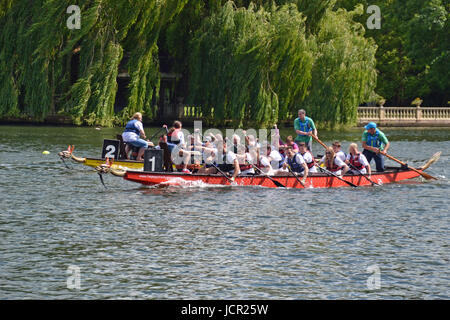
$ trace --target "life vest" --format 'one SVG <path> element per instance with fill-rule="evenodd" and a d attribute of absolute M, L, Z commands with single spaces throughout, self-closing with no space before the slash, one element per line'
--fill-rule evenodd
<path fill-rule="evenodd" d="M 135 119 L 134 119 L 132 120 L 131 120 L 126 124 L 124 132 L 133 132 L 137 134 L 138 135 L 140 135 L 140 130 L 134 125 L 139 121 Z"/>
<path fill-rule="evenodd" d="M 305 117 L 305 121 L 303 122 L 302 122 L 299 117 L 299 119 L 300 131 L 307 132 L 312 131 L 311 124 L 310 126 L 310 121 L 308 117 Z"/>
<path fill-rule="evenodd" d="M 288 157 L 286 158 L 287 160 L 288 165 L 291 167 L 292 171 L 297 172 L 299 173 L 304 171 L 304 168 L 302 164 L 299 163 L 298 164 L 296 159 L 297 155 L 301 155 L 300 153 L 296 153 L 292 159 Z"/>
<path fill-rule="evenodd" d="M 326 161 L 327 166 L 326 168 L 327 170 L 332 172 L 336 172 L 340 170 L 341 170 L 342 167 L 336 165 L 335 161 L 336 157 L 334 157 L 332 162 L 332 166 L 331 169 L 328 165 L 328 161 Z"/>
<path fill-rule="evenodd" d="M 168 143 L 169 141 L 170 143 L 178 145 L 180 142 L 180 140 L 172 140 L 172 136 L 177 136 L 177 135 L 180 130 L 181 129 L 175 129 L 172 133 L 167 136 Z"/>
<path fill-rule="evenodd" d="M 227 159 L 226 154 L 227 153 L 223 154 L 222 163 L 217 165 L 217 166 L 221 171 L 228 172 L 234 170 L 234 165 L 232 164 L 227 163 L 226 161 Z"/>
<path fill-rule="evenodd" d="M 307 163 L 305 159 L 305 161 L 309 169 L 312 169 L 310 168 L 314 167 L 315 163 L 315 159 L 311 152 L 307 151 L 304 153 L 310 153 L 311 155 L 312 161 L 308 163 L 308 161 Z"/>
<path fill-rule="evenodd" d="M 379 140 L 379 136 L 380 132 L 377 128 L 376 131 L 374 135 L 371 135 L 369 132 L 367 135 L 367 139 L 366 144 L 369 146 L 379 148 L 381 145 L 381 141 Z"/>
<path fill-rule="evenodd" d="M 361 170 L 365 167 L 364 166 L 359 160 L 360 156 L 360 153 L 359 153 L 355 156 L 354 157 L 351 153 L 350 156 L 350 161 L 349 159 L 350 164 L 351 164 L 359 170 Z"/>

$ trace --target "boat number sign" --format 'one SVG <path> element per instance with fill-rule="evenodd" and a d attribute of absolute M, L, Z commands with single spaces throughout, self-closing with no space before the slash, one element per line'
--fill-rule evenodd
<path fill-rule="evenodd" d="M 107 158 L 113 158 L 118 161 L 120 149 L 120 142 L 121 141 L 117 140 L 104 139 L 102 151 L 102 159 Z"/>
<path fill-rule="evenodd" d="M 163 172 L 163 150 L 157 149 L 147 149 L 144 154 L 144 171 L 157 172 Z"/>

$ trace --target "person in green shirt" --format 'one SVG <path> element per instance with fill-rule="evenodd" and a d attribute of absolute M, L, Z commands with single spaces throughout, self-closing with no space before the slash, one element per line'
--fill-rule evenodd
<path fill-rule="evenodd" d="M 389 148 L 390 144 L 384 133 L 378 129 L 376 123 L 371 122 L 365 126 L 365 130 L 362 136 L 362 146 L 364 149 L 363 153 L 367 159 L 368 162 L 370 163 L 373 158 L 376 164 L 376 168 L 378 172 L 384 172 L 384 156 Z"/>
<path fill-rule="evenodd" d="M 312 152 L 312 135 L 317 136 L 317 130 L 315 126 L 314 121 L 310 118 L 306 116 L 306 112 L 303 108 L 298 111 L 298 117 L 294 121 L 294 129 L 298 136 L 295 138 L 295 142 L 304 142 L 307 146 L 309 151 Z"/>

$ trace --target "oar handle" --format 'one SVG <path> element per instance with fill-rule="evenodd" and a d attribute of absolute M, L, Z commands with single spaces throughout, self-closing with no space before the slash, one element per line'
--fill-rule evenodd
<path fill-rule="evenodd" d="M 328 148 L 318 137 L 313 134 L 312 133 L 312 137 L 320 144 L 326 149 Z"/>
<path fill-rule="evenodd" d="M 150 142 L 158 133 L 160 133 L 163 128 L 164 130 L 164 127 L 160 128 L 154 135 L 151 135 L 153 136 L 149 138 Z"/>

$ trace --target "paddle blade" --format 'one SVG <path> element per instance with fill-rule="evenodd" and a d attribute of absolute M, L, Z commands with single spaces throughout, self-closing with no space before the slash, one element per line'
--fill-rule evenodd
<path fill-rule="evenodd" d="M 428 168 L 439 159 L 442 152 L 437 152 L 421 167 L 421 170 L 426 170 Z"/>
<path fill-rule="evenodd" d="M 271 179 L 277 187 L 280 187 L 285 188 L 285 186 L 279 182 L 273 179 Z"/>
<path fill-rule="evenodd" d="M 417 171 L 418 173 L 426 179 L 429 180 L 434 179 L 432 180 L 437 180 L 439 179 L 424 172 L 418 171 Z"/>

